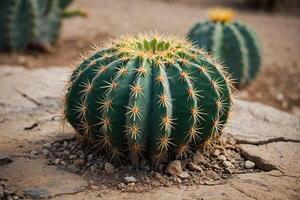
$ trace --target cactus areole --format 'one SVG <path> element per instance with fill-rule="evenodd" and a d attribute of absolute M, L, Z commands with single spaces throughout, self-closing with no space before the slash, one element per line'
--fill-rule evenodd
<path fill-rule="evenodd" d="M 157 163 L 163 159 L 176 156 L 180 157 L 185 156 L 187 152 L 198 147 L 220 132 L 227 120 L 231 105 L 230 80 L 219 65 L 201 50 L 194 47 L 187 41 L 170 36 L 158 36 L 154 34 L 146 36 L 123 37 L 111 42 L 101 49 L 97 48 L 91 57 L 86 58 L 74 71 L 68 84 L 65 100 L 65 118 L 88 143 L 94 143 L 108 155 L 111 154 L 112 159 L 122 156 L 128 156 L 135 167 L 141 158 L 148 158 L 153 163 Z"/>
<path fill-rule="evenodd" d="M 197 46 L 206 48 L 214 57 L 218 58 L 223 62 L 226 69 L 232 76 L 237 86 L 241 87 L 247 84 L 256 77 L 260 70 L 261 60 L 261 52 L 259 43 L 255 33 L 249 27 L 238 21 L 233 20 L 234 14 L 231 10 L 225 9 L 212 9 L 209 14 L 210 19 L 196 24 L 190 31 L 187 37 Z"/>

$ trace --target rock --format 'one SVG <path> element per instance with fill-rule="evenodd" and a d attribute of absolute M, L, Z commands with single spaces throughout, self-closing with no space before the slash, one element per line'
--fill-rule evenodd
<path fill-rule="evenodd" d="M 0 199 L 4 199 L 5 195 L 3 190 L 1 186 L 0 188 Z"/>
<path fill-rule="evenodd" d="M 255 163 L 249 160 L 248 159 L 245 163 L 245 168 L 248 169 L 253 169 L 255 167 Z"/>
<path fill-rule="evenodd" d="M 70 151 L 66 150 L 63 151 L 64 156 L 69 156 L 70 155 Z"/>
<path fill-rule="evenodd" d="M 58 143 L 54 143 L 53 146 L 56 147 L 60 146 L 60 144 Z"/>
<path fill-rule="evenodd" d="M 93 155 L 91 154 L 89 154 L 88 157 L 88 161 L 91 161 L 93 159 Z"/>
<path fill-rule="evenodd" d="M 95 185 L 91 185 L 90 188 L 93 190 L 99 190 L 99 186 Z"/>
<path fill-rule="evenodd" d="M 215 180 L 220 179 L 219 175 L 215 172 L 213 170 L 209 170 L 205 172 L 205 177 L 206 177 L 210 179 L 214 179 Z"/>
<path fill-rule="evenodd" d="M 152 181 L 151 184 L 153 187 L 159 187 L 160 185 L 161 184 L 157 181 Z"/>
<path fill-rule="evenodd" d="M 178 176 L 182 171 L 181 161 L 177 160 L 173 160 L 175 161 L 170 162 L 167 167 L 165 171 L 168 174 L 172 175 L 176 175 Z"/>
<path fill-rule="evenodd" d="M 80 166 L 84 165 L 85 162 L 84 159 L 76 159 L 74 162 L 75 167 L 76 166 Z"/>
<path fill-rule="evenodd" d="M 40 199 L 45 198 L 49 196 L 49 192 L 45 189 L 41 188 L 36 188 L 32 189 L 28 189 L 24 190 L 25 195 L 26 195 L 33 199 Z"/>
<path fill-rule="evenodd" d="M 19 200 L 19 197 L 15 195 L 13 196 L 13 200 Z"/>
<path fill-rule="evenodd" d="M 216 170 L 219 170 L 220 169 L 220 165 L 219 167 L 218 163 L 215 164 L 211 167 Z"/>
<path fill-rule="evenodd" d="M 227 168 L 234 168 L 234 165 L 229 161 L 225 161 L 222 163 L 223 165 L 224 166 Z"/>
<path fill-rule="evenodd" d="M 214 149 L 213 154 L 211 154 L 215 157 L 218 157 L 220 154 L 220 150 L 218 149 Z"/>
<path fill-rule="evenodd" d="M 124 182 L 123 184 L 122 182 L 118 184 L 117 187 L 118 190 L 123 190 L 125 187 Z"/>
<path fill-rule="evenodd" d="M 72 160 L 78 158 L 76 157 L 78 156 L 73 154 L 69 156 L 69 159 Z"/>
<path fill-rule="evenodd" d="M 203 172 L 202 168 L 198 165 L 195 164 L 191 162 L 190 161 L 187 165 L 189 169 L 193 170 L 194 171 L 198 171 L 202 173 Z"/>
<path fill-rule="evenodd" d="M 153 177 L 156 179 L 160 180 L 164 180 L 165 179 L 160 173 L 156 172 L 155 171 Z"/>
<path fill-rule="evenodd" d="M 124 177 L 125 184 L 126 182 L 127 184 L 130 183 L 136 183 L 137 181 L 137 179 L 136 178 L 132 176 L 127 176 L 129 177 Z"/>
<path fill-rule="evenodd" d="M 63 142 L 63 147 L 66 148 L 68 147 L 68 142 L 66 141 Z"/>
<path fill-rule="evenodd" d="M 174 181 L 178 183 L 182 183 L 182 181 L 179 177 L 175 176 L 174 177 Z"/>
<path fill-rule="evenodd" d="M 126 184 L 130 187 L 134 187 L 135 185 L 135 183 L 133 182 Z"/>
<path fill-rule="evenodd" d="M 300 128 L 299 117 L 294 116 L 290 114 L 276 109 L 269 106 L 266 106 L 260 103 L 252 103 L 245 101 L 240 100 L 236 100 L 235 103 L 236 107 L 236 111 L 229 124 L 225 128 L 222 132 L 232 135 L 236 139 L 237 143 L 258 143 L 272 139 L 281 138 L 287 140 L 300 140 L 300 136 L 299 132 Z"/>
<path fill-rule="evenodd" d="M 39 155 L 38 154 L 38 152 L 34 150 L 33 150 L 29 153 L 33 156 Z"/>
<path fill-rule="evenodd" d="M 205 160 L 205 159 L 203 154 L 198 150 L 197 150 L 193 156 L 193 163 L 198 164 L 206 161 Z"/>
<path fill-rule="evenodd" d="M 44 156 L 48 156 L 50 151 L 48 149 L 44 149 L 43 148 L 42 153 Z"/>
<path fill-rule="evenodd" d="M 56 165 L 60 163 L 60 159 L 58 158 L 56 158 L 54 162 Z"/>
<path fill-rule="evenodd" d="M 105 172 L 109 174 L 113 174 L 115 171 L 114 165 L 110 164 L 112 163 L 106 162 L 104 166 L 104 168 Z"/>
<path fill-rule="evenodd" d="M 224 162 L 222 161 L 226 161 L 227 158 L 223 155 L 219 155 L 217 159 L 219 159 L 217 160 Z"/>
<path fill-rule="evenodd" d="M 74 173 L 77 173 L 81 170 L 79 168 L 73 165 L 71 165 L 71 166 L 67 168 L 67 171 Z"/>
<path fill-rule="evenodd" d="M 52 145 L 51 143 L 47 143 L 43 144 L 42 148 L 51 149 Z"/>
<path fill-rule="evenodd" d="M 12 161 L 9 156 L 1 154 L 0 155 L 0 166 L 3 165 L 7 164 Z"/>
<path fill-rule="evenodd" d="M 232 169 L 228 168 L 225 168 L 224 171 L 225 174 L 232 174 L 233 173 Z"/>
<path fill-rule="evenodd" d="M 95 164 L 91 166 L 90 166 L 89 170 L 91 170 L 89 171 L 93 173 L 96 172 L 97 168 L 97 165 Z"/>
<path fill-rule="evenodd" d="M 182 171 L 178 176 L 183 179 L 187 179 L 189 177 L 189 173 L 184 171 Z"/>
<path fill-rule="evenodd" d="M 13 197 L 12 196 L 8 196 L 7 195 L 6 200 L 13 200 Z"/>

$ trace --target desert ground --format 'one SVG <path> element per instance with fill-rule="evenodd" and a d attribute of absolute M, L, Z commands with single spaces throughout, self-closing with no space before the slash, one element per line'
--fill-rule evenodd
<path fill-rule="evenodd" d="M 122 34 L 141 33 L 145 33 L 150 31 L 165 32 L 185 36 L 189 29 L 197 22 L 206 18 L 208 9 L 217 5 L 232 6 L 237 12 L 236 18 L 243 21 L 256 30 L 262 44 L 263 56 L 263 65 L 262 72 L 255 82 L 243 90 L 240 94 L 241 98 L 260 102 L 299 115 L 300 97 L 300 68 L 299 64 L 300 40 L 299 34 L 300 28 L 300 22 L 298 13 L 280 12 L 273 12 L 273 13 L 256 10 L 247 9 L 238 4 L 232 4 L 236 1 L 198 1 L 194 0 L 182 1 L 157 1 L 144 0 L 140 1 L 130 0 L 96 0 L 98 1 L 89 0 L 83 1 L 79 0 L 73 4 L 74 8 L 81 8 L 88 13 L 88 19 L 76 18 L 68 19 L 64 21 L 61 37 L 57 45 L 50 54 L 30 53 L 25 54 L 21 53 L 3 54 L 0 55 L 0 64 L 20 65 L 29 68 L 56 66 L 66 66 L 73 67 L 80 58 L 80 53 L 84 54 L 90 50 L 92 45 L 97 42 L 100 43 L 107 40 L 108 38 L 117 37 Z"/>
<path fill-rule="evenodd" d="M 150 0 L 78 0 L 71 7 L 84 9 L 88 14 L 88 18 L 72 18 L 64 21 L 60 38 L 56 46 L 49 52 L 36 52 L 0 53 L 0 194 L 16 198 L 41 199 L 154 199 L 300 199 L 300 165 L 298 157 L 300 137 L 300 36 L 300 18 L 298 13 L 278 12 L 267 12 L 259 10 L 253 10 L 234 4 L 230 1 L 212 1 L 180 0 L 176 1 Z M 236 17 L 256 30 L 262 44 L 263 59 L 262 70 L 256 80 L 237 94 L 236 109 L 224 133 L 224 137 L 229 137 L 234 140 L 235 150 L 245 159 L 255 163 L 255 169 L 244 173 L 232 172 L 230 178 L 220 182 L 194 184 L 154 185 L 148 190 L 125 191 L 118 189 L 117 184 L 102 184 L 81 173 L 74 173 L 49 164 L 49 160 L 43 154 L 43 145 L 71 138 L 75 135 L 72 127 L 62 127 L 59 118 L 59 101 L 64 83 L 73 67 L 80 61 L 80 54 L 88 53 L 95 42 L 101 43 L 108 39 L 124 34 L 145 33 L 150 31 L 165 32 L 184 36 L 195 23 L 206 18 L 208 9 L 216 5 L 229 5 L 238 12 Z"/>

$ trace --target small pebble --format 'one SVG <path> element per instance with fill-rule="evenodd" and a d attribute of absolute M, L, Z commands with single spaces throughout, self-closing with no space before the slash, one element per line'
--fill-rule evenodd
<path fill-rule="evenodd" d="M 234 166 L 231 162 L 227 161 L 225 161 L 223 162 L 223 166 L 225 166 L 227 168 L 234 168 Z"/>
<path fill-rule="evenodd" d="M 219 149 L 215 149 L 213 153 L 214 158 L 215 157 L 218 157 L 220 154 L 220 150 Z"/>
<path fill-rule="evenodd" d="M 51 143 L 45 143 L 43 146 L 43 148 L 51 149 L 52 146 Z"/>
<path fill-rule="evenodd" d="M 167 174 L 174 175 L 179 175 L 182 171 L 181 161 L 179 160 L 175 160 L 171 162 L 170 162 L 167 167 L 165 171 Z"/>
<path fill-rule="evenodd" d="M 66 141 L 64 141 L 63 146 L 64 148 L 68 147 L 68 142 Z"/>
<path fill-rule="evenodd" d="M 29 153 L 34 156 L 38 155 L 38 152 L 34 150 L 33 150 Z"/>
<path fill-rule="evenodd" d="M 193 163 L 198 164 L 206 161 L 205 160 L 205 159 L 203 154 L 198 150 L 197 150 L 193 156 Z"/>
<path fill-rule="evenodd" d="M 59 143 L 54 143 L 53 145 L 54 147 L 58 147 L 59 145 Z"/>
<path fill-rule="evenodd" d="M 48 156 L 50 151 L 48 149 L 44 149 L 43 148 L 42 153 L 44 156 Z"/>
<path fill-rule="evenodd" d="M 189 177 L 189 173 L 184 171 L 182 171 L 179 175 L 179 177 L 185 179 Z"/>
<path fill-rule="evenodd" d="M 156 181 L 152 181 L 151 184 L 153 187 L 159 187 L 160 185 L 160 183 Z"/>
<path fill-rule="evenodd" d="M 189 163 L 187 164 L 189 165 L 187 165 L 189 169 L 193 170 L 194 171 L 198 171 L 202 173 L 203 172 L 202 168 L 198 165 L 195 164 L 191 162 Z"/>
<path fill-rule="evenodd" d="M 2 189 L 1 187 L 0 190 L 0 199 L 4 198 L 5 195 L 3 190 Z"/>
<path fill-rule="evenodd" d="M 93 159 L 93 155 L 91 154 L 89 154 L 88 157 L 88 161 L 91 161 Z"/>
<path fill-rule="evenodd" d="M 74 162 L 75 167 L 76 166 L 80 166 L 84 165 L 84 160 L 82 159 L 76 159 Z"/>
<path fill-rule="evenodd" d="M 56 165 L 60 163 L 60 159 L 58 158 L 56 158 L 54 162 Z"/>
<path fill-rule="evenodd" d="M 66 169 L 68 170 L 68 171 L 73 173 L 77 173 L 81 170 L 79 168 L 73 165 L 72 165 Z"/>
<path fill-rule="evenodd" d="M 97 169 L 97 165 L 95 164 L 90 167 L 90 172 L 92 172 L 92 173 L 96 171 Z"/>
<path fill-rule="evenodd" d="M 129 177 L 124 177 L 125 184 L 126 183 L 133 183 L 137 182 L 136 178 L 132 176 L 127 176 Z"/>
<path fill-rule="evenodd" d="M 73 154 L 69 156 L 69 159 L 72 160 L 78 158 L 76 157 L 78 156 Z"/>
<path fill-rule="evenodd" d="M 248 159 L 245 163 L 245 168 L 248 169 L 253 169 L 255 167 L 255 163 L 249 160 Z"/>
<path fill-rule="evenodd" d="M 71 153 L 67 150 L 64 150 L 63 153 L 65 156 L 69 156 L 70 154 Z"/>
<path fill-rule="evenodd" d="M 156 179 L 160 180 L 164 180 L 164 178 L 160 173 L 156 172 L 155 171 L 153 177 Z"/>
<path fill-rule="evenodd" d="M 223 155 L 219 155 L 217 159 L 219 159 L 217 160 L 224 162 L 222 161 L 226 161 L 226 157 Z"/>
<path fill-rule="evenodd" d="M 120 190 L 124 189 L 125 187 L 124 183 L 120 182 L 122 183 L 120 183 L 117 185 L 117 189 Z"/>
<path fill-rule="evenodd" d="M 232 174 L 233 173 L 231 169 L 229 168 L 225 168 L 224 173 L 228 174 Z"/>
<path fill-rule="evenodd" d="M 109 174 L 113 174 L 115 172 L 114 165 L 110 164 L 112 163 L 106 162 L 104 166 L 104 168 L 105 172 Z"/>
<path fill-rule="evenodd" d="M 131 182 L 133 183 L 128 183 L 129 188 L 130 187 L 134 187 L 135 185 L 135 183 Z"/>

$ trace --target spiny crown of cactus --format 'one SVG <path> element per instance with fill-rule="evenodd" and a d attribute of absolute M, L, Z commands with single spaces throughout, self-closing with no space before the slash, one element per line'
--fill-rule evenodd
<path fill-rule="evenodd" d="M 66 12 L 65 9 L 73 0 L 0 0 L 0 50 L 22 50 L 29 47 L 36 47 L 48 50 L 56 41 L 58 37 L 62 19 L 62 16 L 71 16 L 78 15 L 83 16 L 82 12 L 76 10 L 74 11 Z"/>
<path fill-rule="evenodd" d="M 254 31 L 244 24 L 238 21 L 233 20 L 234 13 L 227 9 L 218 9 L 210 11 L 210 20 L 206 20 L 196 24 L 189 32 L 187 36 L 193 43 L 199 47 L 203 47 L 211 53 L 217 58 L 224 62 L 226 69 L 232 76 L 235 81 L 237 86 L 241 87 L 247 84 L 255 78 L 260 70 L 261 60 L 261 51 L 259 42 Z"/>
<path fill-rule="evenodd" d="M 141 158 L 148 158 L 157 163 L 167 156 L 176 157 L 184 156 L 188 151 L 201 145 L 212 137 L 218 135 L 227 120 L 231 105 L 231 98 L 230 81 L 228 75 L 224 73 L 220 65 L 201 50 L 196 48 L 187 41 L 171 36 L 163 36 L 155 34 L 123 37 L 113 41 L 101 48 L 96 48 L 93 54 L 77 66 L 67 86 L 67 90 L 64 100 L 64 112 L 65 118 L 86 141 L 97 146 L 114 158 L 130 155 L 132 165 L 137 166 Z"/>

